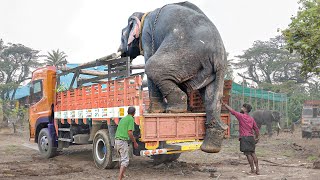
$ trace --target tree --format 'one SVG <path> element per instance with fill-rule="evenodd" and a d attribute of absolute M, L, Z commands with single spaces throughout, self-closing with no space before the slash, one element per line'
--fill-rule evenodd
<path fill-rule="evenodd" d="M 245 69 L 245 73 L 238 73 L 239 76 L 245 79 L 253 81 L 258 84 L 265 83 L 269 83 L 271 84 L 284 82 L 292 80 L 298 83 L 305 83 L 306 79 L 301 76 L 300 73 L 301 62 L 299 60 L 299 56 L 295 54 L 290 54 L 289 51 L 284 48 L 285 43 L 282 36 L 277 36 L 274 38 L 272 38 L 268 41 L 255 41 L 252 47 L 244 51 L 243 55 L 236 56 L 240 60 L 232 65 L 234 65 L 236 69 Z"/>
<path fill-rule="evenodd" d="M 0 72 L 1 76 L 0 83 L 0 97 L 2 105 L 3 115 L 4 113 L 3 123 L 4 127 L 8 125 L 8 120 L 7 118 L 10 113 L 11 108 L 10 105 L 10 100 L 12 100 L 15 94 L 16 89 L 21 83 L 30 78 L 30 74 L 32 69 L 41 65 L 38 61 L 39 56 L 38 55 L 39 51 L 32 49 L 21 44 L 13 44 L 9 43 L 5 46 L 4 43 L 1 39 L 0 41 Z"/>
<path fill-rule="evenodd" d="M 299 2 L 301 6 L 298 11 L 297 16 L 291 18 L 292 22 L 290 23 L 288 28 L 283 31 L 283 34 L 288 44 L 287 46 L 290 51 L 291 52 L 295 51 L 301 54 L 303 63 L 302 68 L 302 73 L 305 75 L 310 74 L 314 74 L 319 75 L 320 73 L 320 28 L 320 0 L 300 0 Z"/>
<path fill-rule="evenodd" d="M 64 53 L 66 52 L 60 51 L 58 48 L 55 52 L 55 50 L 52 50 L 51 54 L 50 52 L 48 52 L 47 59 L 45 60 L 47 65 L 59 67 L 65 64 L 67 64 L 67 59 L 66 61 L 67 55 Z"/>
<path fill-rule="evenodd" d="M 233 59 L 227 59 L 227 68 L 225 74 L 225 79 L 228 80 L 234 80 L 232 65 L 232 63 Z M 227 57 L 229 57 L 229 53 L 227 53 Z"/>
<path fill-rule="evenodd" d="M 312 95 L 318 94 L 319 87 L 316 81 L 314 82 L 310 81 L 310 76 L 302 76 L 300 70 L 303 63 L 301 61 L 301 56 L 297 53 L 290 53 L 288 49 L 286 49 L 286 42 L 282 36 L 277 36 L 267 41 L 255 41 L 252 47 L 245 51 L 244 51 L 243 55 L 237 56 L 240 59 L 233 65 L 238 69 L 245 69 L 244 73 L 239 73 L 237 74 L 247 80 L 251 80 L 257 83 L 258 87 L 268 91 L 279 93 L 285 93 L 289 99 L 288 102 L 288 118 L 292 121 L 297 121 L 301 116 L 302 107 L 304 100 L 310 99 Z"/>

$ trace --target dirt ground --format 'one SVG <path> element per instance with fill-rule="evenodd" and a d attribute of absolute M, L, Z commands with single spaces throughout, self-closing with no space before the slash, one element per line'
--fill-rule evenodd
<path fill-rule="evenodd" d="M 198 151 L 183 153 L 177 162 L 166 164 L 154 165 L 150 159 L 146 157 L 133 157 L 130 165 L 126 173 L 126 179 L 195 179 L 283 179 L 319 179 L 320 170 L 313 168 L 313 162 L 319 158 L 320 150 L 320 139 L 316 138 L 309 140 L 302 139 L 300 130 L 293 133 L 282 133 L 278 136 L 273 136 L 272 138 L 262 137 L 260 141 L 257 145 L 256 152 L 260 162 L 261 175 L 251 175 L 247 173 L 250 169 L 245 157 L 239 150 L 239 143 L 237 139 L 229 139 L 224 141 L 223 150 L 217 154 L 209 154 Z M 22 179 L 35 180 L 50 179 L 54 180 L 61 179 L 116 179 L 118 174 L 118 168 L 107 170 L 100 170 L 95 167 L 92 156 L 91 145 L 81 146 L 73 146 L 62 151 L 60 155 L 51 159 L 43 159 L 39 156 L 38 151 L 31 148 L 37 148 L 37 145 L 29 142 L 27 132 L 22 133 L 12 134 L 7 128 L 0 130 L 0 179 Z"/>

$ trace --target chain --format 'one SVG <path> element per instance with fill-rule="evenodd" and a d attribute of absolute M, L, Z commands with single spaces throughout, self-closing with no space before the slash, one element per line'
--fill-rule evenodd
<path fill-rule="evenodd" d="M 154 33 L 156 24 L 161 11 L 165 6 L 168 6 L 166 5 L 162 6 L 164 7 L 161 7 L 156 16 L 155 19 L 152 30 L 152 54 L 153 56 L 155 52 L 154 51 L 154 45 L 155 47 L 154 40 Z"/>

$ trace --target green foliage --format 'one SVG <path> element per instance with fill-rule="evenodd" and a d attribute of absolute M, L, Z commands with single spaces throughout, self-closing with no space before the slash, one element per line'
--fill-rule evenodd
<path fill-rule="evenodd" d="M 232 63 L 233 59 L 227 59 L 227 69 L 225 73 L 225 79 L 228 80 L 233 80 L 234 78 L 233 74 Z M 229 55 L 229 53 L 227 53 L 227 58 Z"/>
<path fill-rule="evenodd" d="M 68 90 L 68 87 L 66 85 L 62 83 L 63 84 L 58 85 L 57 90 L 56 88 L 56 92 L 62 92 Z"/>
<path fill-rule="evenodd" d="M 243 55 L 237 56 L 240 60 L 233 65 L 238 69 L 245 69 L 244 74 L 237 74 L 245 79 L 251 80 L 257 83 L 259 88 L 267 91 L 271 91 L 277 93 L 287 93 L 288 101 L 287 105 L 289 122 L 293 121 L 293 122 L 297 121 L 301 118 L 302 106 L 305 100 L 312 99 L 320 99 L 320 82 L 315 78 L 313 81 L 311 75 L 307 76 L 301 75 L 301 68 L 304 64 L 300 61 L 302 56 L 297 53 L 291 53 L 284 47 L 287 47 L 286 42 L 282 36 L 276 36 L 278 37 L 272 38 L 268 41 L 255 41 L 252 47 L 245 51 Z M 258 101 L 257 106 L 260 108 L 267 108 L 263 106 L 263 102 Z M 273 106 L 274 102 L 270 102 L 269 106 Z M 277 106 L 276 102 L 274 106 Z"/>
<path fill-rule="evenodd" d="M 268 41 L 255 41 L 252 47 L 244 51 L 242 55 L 236 56 L 239 58 L 239 62 L 233 63 L 236 69 L 245 69 L 245 73 L 238 73 L 239 76 L 245 79 L 252 80 L 258 84 L 265 83 L 271 83 L 269 84 L 277 83 L 281 83 L 290 80 L 296 81 L 298 83 L 302 83 L 306 81 L 300 75 L 300 70 L 301 64 L 299 58 L 296 54 L 290 54 L 289 51 L 284 48 L 285 43 L 282 36 L 277 36 L 274 38 L 272 38 Z"/>
<path fill-rule="evenodd" d="M 52 52 L 48 52 L 47 59 L 45 60 L 47 65 L 54 66 L 58 67 L 63 65 L 66 64 L 67 64 L 67 59 L 66 61 L 67 55 L 64 53 L 66 52 L 60 51 L 58 48 L 55 52 L 55 50 L 52 50 Z"/>
<path fill-rule="evenodd" d="M 32 70 L 37 67 L 41 66 L 41 63 L 38 62 L 39 54 L 38 56 L 39 51 L 33 49 L 25 46 L 21 44 L 10 44 L 12 43 L 5 44 L 1 38 L 0 41 L 0 95 L 1 103 L 3 111 L 3 125 L 7 127 L 8 118 L 12 112 L 12 104 L 10 101 L 14 96 L 16 90 L 19 85 L 26 80 L 31 78 L 30 75 Z"/>
<path fill-rule="evenodd" d="M 300 0 L 299 2 L 301 6 L 298 11 L 297 16 L 291 18 L 292 21 L 287 29 L 282 32 L 288 44 L 288 48 L 291 52 L 295 51 L 301 54 L 303 63 L 302 70 L 303 74 L 306 75 L 309 73 L 313 73 L 319 75 L 320 73 L 320 12 L 320 0 Z"/>
<path fill-rule="evenodd" d="M 319 158 L 315 155 L 311 155 L 307 157 L 307 160 L 311 162 L 313 162 L 317 160 Z"/>
<path fill-rule="evenodd" d="M 299 121 L 301 117 L 302 110 L 303 104 L 306 99 L 308 99 L 308 95 L 307 95 L 303 93 L 293 92 L 289 99 L 288 104 L 288 112 L 289 119 L 293 122 Z"/>

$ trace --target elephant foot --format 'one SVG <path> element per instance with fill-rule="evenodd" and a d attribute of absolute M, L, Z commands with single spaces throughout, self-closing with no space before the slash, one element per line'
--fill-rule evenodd
<path fill-rule="evenodd" d="M 206 134 L 203 142 L 200 148 L 201 148 L 202 151 L 209 153 L 216 153 L 220 152 L 224 136 L 225 132 L 225 130 L 218 128 L 210 127 L 206 129 Z"/>
<path fill-rule="evenodd" d="M 165 112 L 165 108 L 162 102 L 160 102 L 160 98 L 156 98 L 152 97 L 150 99 L 150 105 L 148 111 L 150 113 L 163 113 Z"/>
<path fill-rule="evenodd" d="M 187 96 L 184 92 L 179 89 L 174 89 L 170 94 L 166 96 L 167 103 L 166 112 L 171 113 L 182 113 L 187 112 Z"/>

